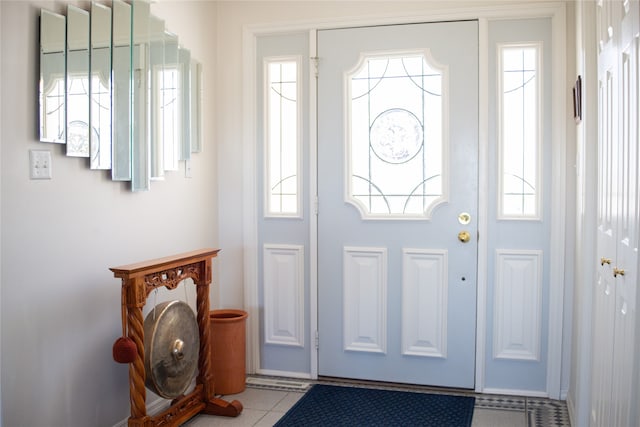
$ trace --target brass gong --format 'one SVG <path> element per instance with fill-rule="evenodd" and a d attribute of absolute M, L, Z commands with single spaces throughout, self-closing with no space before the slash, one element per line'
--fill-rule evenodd
<path fill-rule="evenodd" d="M 160 396 L 169 399 L 176 398 L 184 393 L 193 380 L 197 368 L 199 348 L 199 330 L 195 316 L 188 304 L 177 300 L 160 303 L 150 311 L 144 322 L 145 350 L 145 370 L 146 376 L 145 385 L 151 390 Z"/>

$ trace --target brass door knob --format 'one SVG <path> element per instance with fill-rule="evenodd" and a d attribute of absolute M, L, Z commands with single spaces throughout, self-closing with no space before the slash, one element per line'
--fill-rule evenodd
<path fill-rule="evenodd" d="M 623 269 L 619 269 L 616 267 L 614 267 L 613 272 L 613 276 L 615 277 L 619 276 L 617 275 L 624 276 L 625 274 L 625 270 Z"/>
<path fill-rule="evenodd" d="M 602 267 L 603 266 L 606 264 L 611 264 L 611 259 L 606 258 L 602 257 L 601 256 L 600 262 Z"/>
<path fill-rule="evenodd" d="M 470 238 L 470 233 L 467 231 L 462 231 L 458 233 L 458 238 L 461 242 L 465 243 L 469 242 Z"/>

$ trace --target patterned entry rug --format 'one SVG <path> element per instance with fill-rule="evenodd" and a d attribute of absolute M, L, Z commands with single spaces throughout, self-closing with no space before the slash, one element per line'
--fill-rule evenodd
<path fill-rule="evenodd" d="M 316 384 L 284 415 L 276 425 L 281 427 L 290 426 L 406 426 L 471 427 L 475 401 L 473 396 L 457 396 L 386 390 L 354 387 L 346 387 Z"/>

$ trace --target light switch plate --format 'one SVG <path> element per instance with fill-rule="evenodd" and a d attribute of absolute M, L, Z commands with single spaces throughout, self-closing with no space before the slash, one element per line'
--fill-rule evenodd
<path fill-rule="evenodd" d="M 52 170 L 51 152 L 48 150 L 29 150 L 29 157 L 30 179 L 52 179 Z"/>

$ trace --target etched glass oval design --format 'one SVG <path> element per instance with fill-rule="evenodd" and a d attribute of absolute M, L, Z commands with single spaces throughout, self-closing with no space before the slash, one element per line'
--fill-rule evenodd
<path fill-rule="evenodd" d="M 372 149 L 381 160 L 391 163 L 402 163 L 414 157 L 419 151 L 422 146 L 423 138 L 422 124 L 414 114 L 404 109 L 392 109 L 384 112 L 377 117 L 374 121 L 370 131 L 370 142 Z"/>

